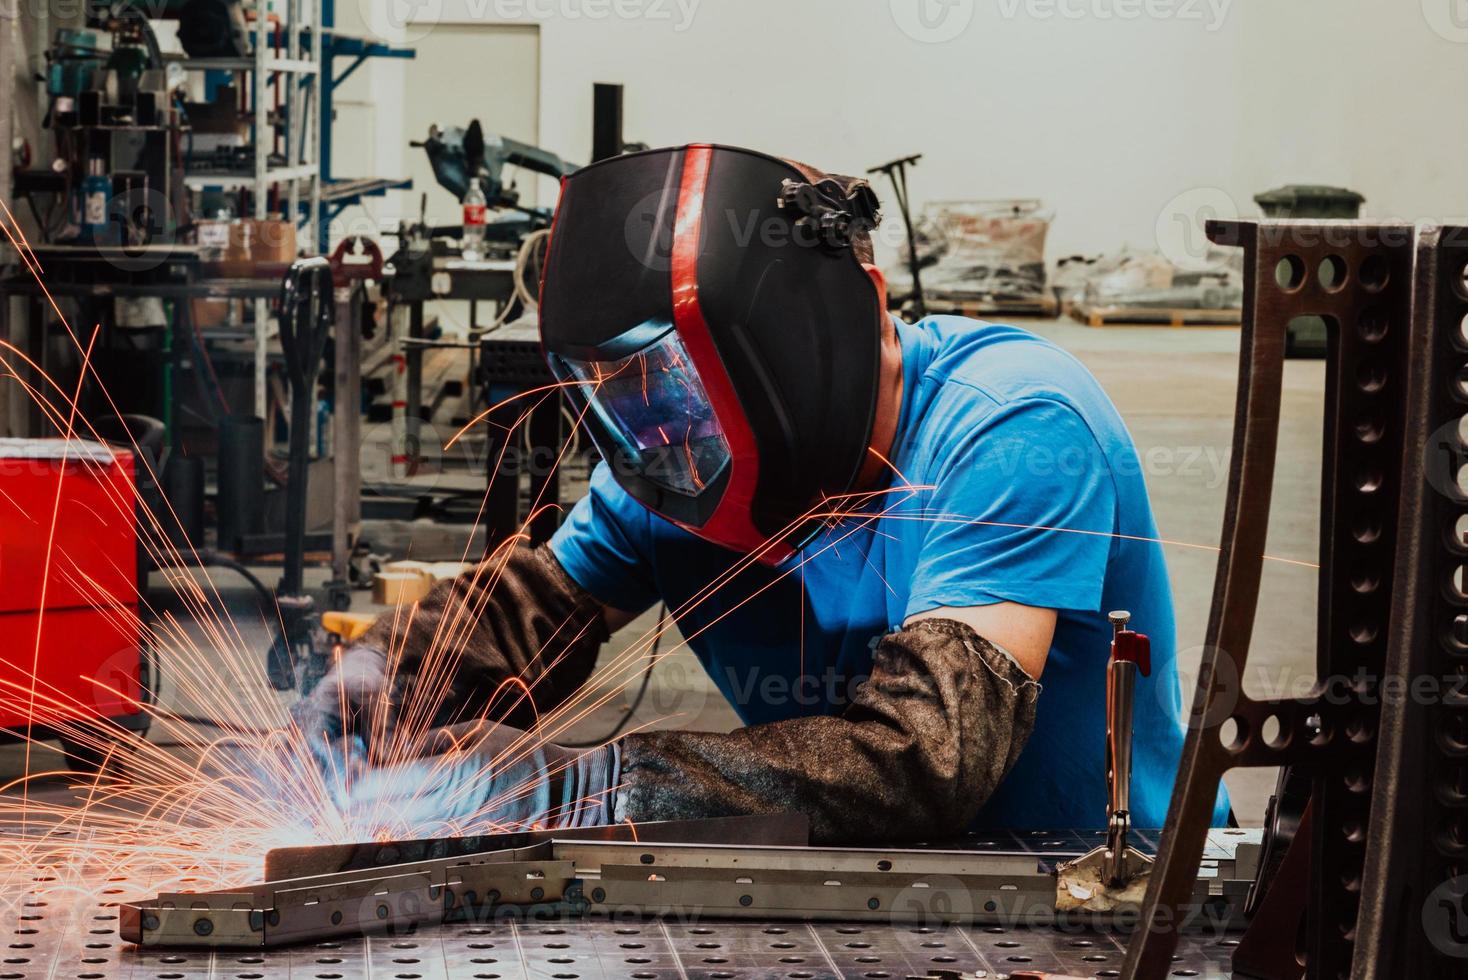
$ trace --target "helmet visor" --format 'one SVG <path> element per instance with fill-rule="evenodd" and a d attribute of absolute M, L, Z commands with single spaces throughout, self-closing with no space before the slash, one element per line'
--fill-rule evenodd
<path fill-rule="evenodd" d="M 701 493 L 730 462 L 730 450 L 703 385 L 674 326 L 648 322 L 622 336 L 641 338 L 651 335 L 652 339 L 629 355 L 614 359 L 586 360 L 552 353 L 548 360 L 562 380 L 574 383 L 614 445 L 599 447 L 614 468 L 628 467 L 665 490 L 692 497 Z"/>

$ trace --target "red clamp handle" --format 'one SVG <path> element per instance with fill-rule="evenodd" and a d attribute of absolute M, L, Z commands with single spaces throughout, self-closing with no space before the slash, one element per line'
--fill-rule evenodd
<path fill-rule="evenodd" d="M 382 280 L 385 256 L 376 241 L 359 235 L 342 239 L 329 258 L 335 287 L 345 287 L 355 280 Z"/>
<path fill-rule="evenodd" d="M 1151 663 L 1150 652 L 1150 641 L 1147 635 L 1124 629 L 1114 635 L 1112 647 L 1112 660 L 1132 662 L 1138 665 L 1139 672 L 1144 676 L 1150 676 Z"/>

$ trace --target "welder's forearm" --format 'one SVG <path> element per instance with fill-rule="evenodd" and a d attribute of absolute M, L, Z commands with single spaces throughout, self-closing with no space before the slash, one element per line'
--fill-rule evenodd
<path fill-rule="evenodd" d="M 809 814 L 817 843 L 852 843 L 925 838 L 962 832 L 1014 763 L 1032 729 L 1039 687 L 1008 656 L 959 622 L 930 619 L 886 637 L 877 650 L 872 677 L 842 716 L 798 719 L 744 728 L 731 733 L 658 732 L 633 735 L 623 740 L 619 819 L 645 821 L 799 810 Z"/>
<path fill-rule="evenodd" d="M 438 584 L 416 605 L 382 615 L 360 642 L 388 653 L 402 684 L 410 681 L 416 691 L 450 688 L 444 702 L 460 720 L 487 710 L 498 720 L 530 728 L 536 715 L 561 703 L 586 681 L 606 635 L 601 605 L 568 577 L 546 544 L 536 548 L 518 546 L 507 555 L 497 555 L 461 576 Z"/>

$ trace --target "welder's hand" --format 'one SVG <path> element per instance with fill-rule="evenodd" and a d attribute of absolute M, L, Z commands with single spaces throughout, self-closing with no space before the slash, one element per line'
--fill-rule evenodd
<path fill-rule="evenodd" d="M 418 749 L 418 756 L 348 774 L 339 787 L 342 808 L 350 826 L 412 837 L 509 831 L 534 827 L 558 828 L 599 825 L 612 822 L 613 800 L 620 774 L 620 750 L 615 744 L 585 751 L 563 748 L 516 729 L 484 721 L 436 731 Z"/>
<path fill-rule="evenodd" d="M 393 683 L 389 673 L 387 655 L 373 647 L 356 644 L 345 650 L 333 667 L 313 690 L 298 701 L 291 709 L 291 717 L 307 740 L 333 742 L 345 739 L 360 738 L 370 742 L 391 724 Z"/>

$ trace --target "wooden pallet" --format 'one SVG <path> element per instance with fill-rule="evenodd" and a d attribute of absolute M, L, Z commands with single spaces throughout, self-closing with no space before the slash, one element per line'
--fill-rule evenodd
<path fill-rule="evenodd" d="M 1026 298 L 1005 298 L 989 297 L 974 299 L 952 299 L 940 297 L 924 297 L 928 315 L 953 315 L 977 318 L 986 318 L 996 316 L 1020 316 L 1054 318 L 1059 312 L 1059 302 L 1052 296 L 1037 296 Z"/>
<path fill-rule="evenodd" d="M 1217 327 L 1240 327 L 1242 315 L 1239 309 L 1160 308 L 1117 306 L 1092 306 L 1077 304 L 1070 311 L 1073 318 L 1091 327 L 1120 326 Z"/>

